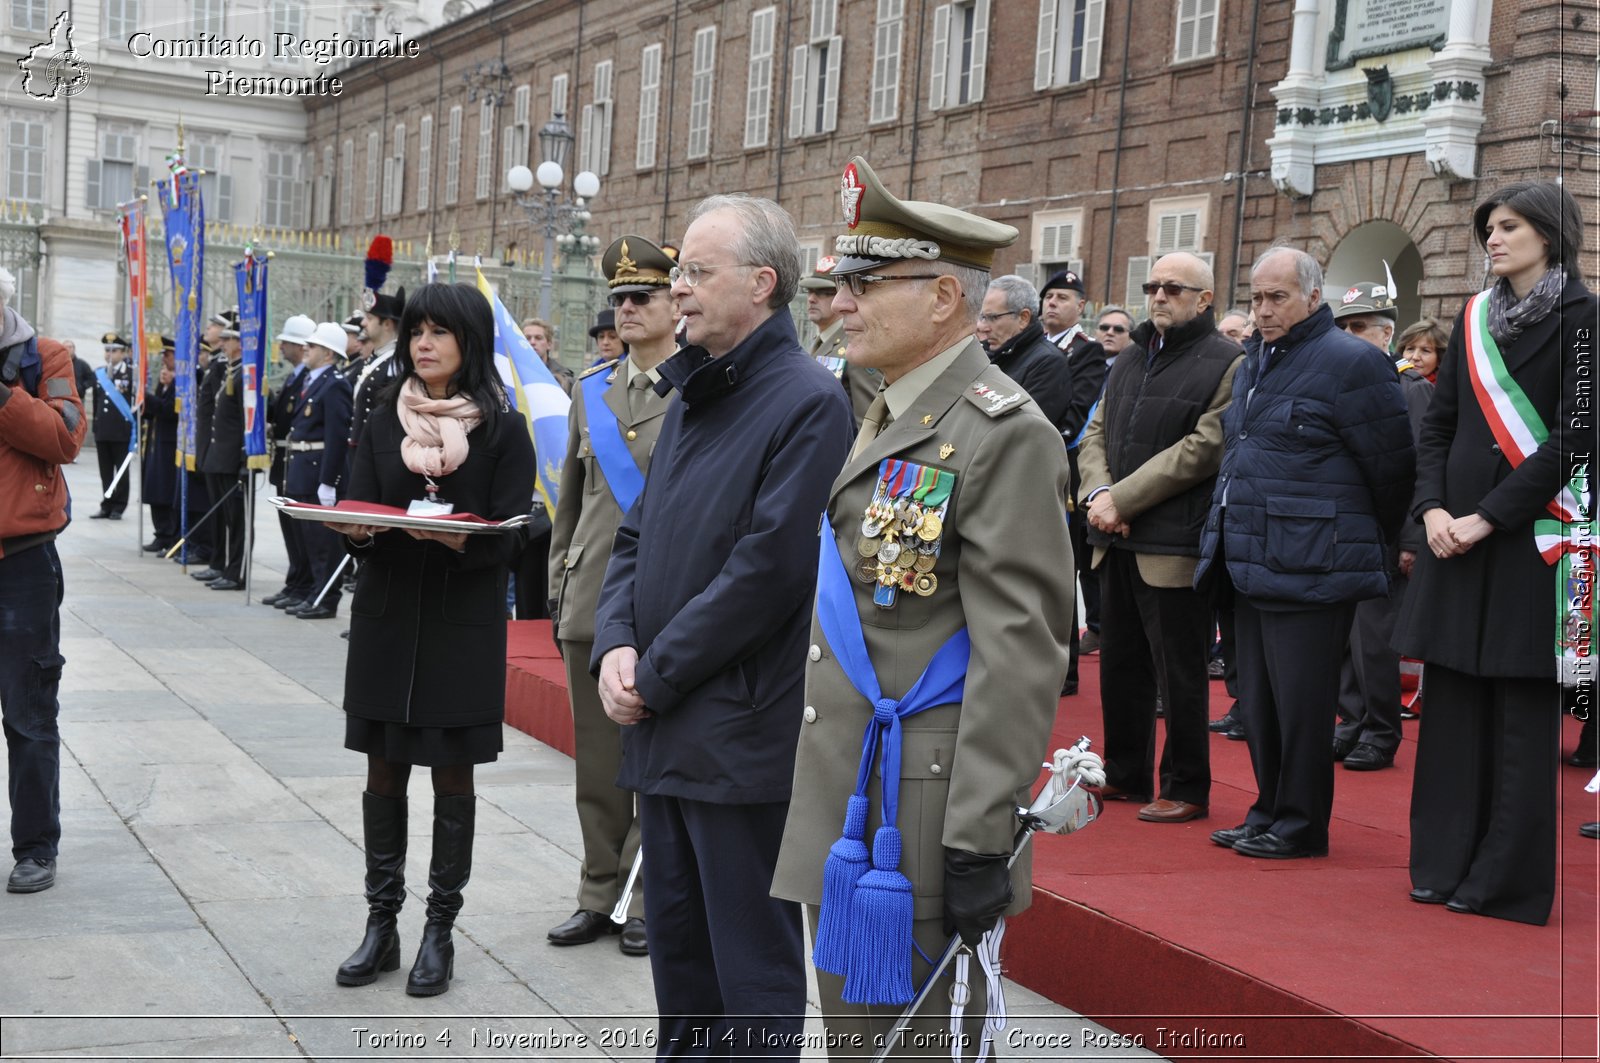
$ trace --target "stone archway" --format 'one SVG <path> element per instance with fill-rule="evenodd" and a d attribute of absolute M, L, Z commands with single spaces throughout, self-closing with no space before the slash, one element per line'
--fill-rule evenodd
<path fill-rule="evenodd" d="M 1340 295 L 1356 282 L 1384 282 L 1384 261 L 1389 262 L 1398 291 L 1396 302 L 1398 307 L 1397 334 L 1421 317 L 1421 298 L 1418 290 L 1422 279 L 1422 258 L 1409 233 L 1391 221 L 1375 220 L 1361 224 L 1348 232 L 1333 251 L 1326 268 L 1325 300 L 1336 305 Z"/>

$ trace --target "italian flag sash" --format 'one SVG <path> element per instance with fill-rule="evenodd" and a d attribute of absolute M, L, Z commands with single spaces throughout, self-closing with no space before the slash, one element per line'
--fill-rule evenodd
<path fill-rule="evenodd" d="M 1593 520 L 1587 468 L 1577 468 L 1568 484 L 1546 505 L 1552 516 L 1535 521 L 1535 544 L 1545 562 L 1556 567 L 1555 653 L 1562 682 L 1570 686 L 1594 678 L 1594 590 L 1597 555 L 1597 523 Z M 1507 368 L 1503 356 L 1488 328 L 1489 290 L 1470 298 L 1465 315 L 1466 364 L 1473 392 L 1504 457 L 1515 469 L 1548 439 L 1549 430 Z"/>

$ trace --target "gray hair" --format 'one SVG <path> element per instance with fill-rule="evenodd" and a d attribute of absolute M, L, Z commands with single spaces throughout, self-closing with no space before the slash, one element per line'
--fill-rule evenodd
<path fill-rule="evenodd" d="M 6 268 L 0 267 L 0 307 L 3 307 L 11 302 L 15 294 L 16 288 L 16 279 Z"/>
<path fill-rule="evenodd" d="M 693 208 L 687 220 L 691 223 L 713 212 L 726 210 L 737 215 L 741 223 L 739 234 L 735 238 L 731 249 L 737 261 L 773 269 L 776 275 L 774 289 L 766 304 L 774 310 L 786 306 L 796 295 L 802 267 L 802 254 L 791 215 L 781 206 L 769 199 L 739 193 L 707 196 Z"/>
<path fill-rule="evenodd" d="M 1251 269 L 1252 276 L 1270 257 L 1280 254 L 1288 254 L 1294 257 L 1297 280 L 1302 295 L 1309 298 L 1314 290 L 1319 296 L 1316 306 L 1321 304 L 1320 295 L 1324 281 L 1322 268 L 1315 258 L 1305 252 L 1295 248 L 1280 245 L 1270 248 L 1262 253 L 1254 262 Z"/>
<path fill-rule="evenodd" d="M 1236 317 L 1247 323 L 1249 320 L 1249 312 L 1236 308 L 1225 311 L 1217 321 L 1218 326 L 1230 318 Z"/>
<path fill-rule="evenodd" d="M 1037 316 L 1038 306 L 1038 296 L 1032 284 L 1019 275 L 1011 274 L 995 278 L 988 283 L 988 290 L 998 290 L 1004 294 L 1006 311 L 1019 314 L 1026 310 L 1030 315 L 1030 319 Z"/>
<path fill-rule="evenodd" d="M 1123 316 L 1128 319 L 1130 323 L 1134 323 L 1136 320 L 1132 314 L 1126 309 L 1120 305 L 1114 304 L 1109 304 L 1102 308 L 1097 316 L 1096 321 L 1103 320 L 1107 315 L 1115 313 Z"/>
<path fill-rule="evenodd" d="M 934 272 L 954 277 L 962 289 L 962 295 L 965 306 L 967 323 L 975 324 L 979 315 L 982 311 L 983 302 L 989 286 L 991 274 L 987 271 L 943 261 L 936 260 L 928 264 L 934 267 Z M 1037 306 L 1036 301 L 1029 306 Z"/>

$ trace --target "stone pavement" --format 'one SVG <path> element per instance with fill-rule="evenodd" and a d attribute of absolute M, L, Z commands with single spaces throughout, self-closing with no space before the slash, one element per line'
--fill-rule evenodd
<path fill-rule="evenodd" d="M 364 918 L 360 829 L 363 759 L 342 748 L 343 620 L 298 621 L 188 579 L 176 564 L 139 553 L 132 509 L 122 522 L 78 519 L 58 542 L 66 574 L 61 647 L 67 660 L 61 693 L 63 842 L 56 887 L 39 895 L 0 895 L 0 1059 L 40 1056 L 266 1059 L 505 1058 L 653 1058 L 653 1004 L 648 961 L 621 955 L 612 938 L 579 948 L 550 948 L 543 934 L 572 911 L 581 845 L 571 801 L 571 766 L 563 755 L 508 727 L 503 758 L 478 770 L 478 833 L 474 870 L 456 933 L 457 962 L 451 990 L 438 998 L 408 998 L 402 985 L 421 930 L 431 823 L 426 772 L 414 779 L 402 969 L 362 988 L 337 987 L 332 972 L 359 940 Z M 1151 1057 L 1142 1051 L 1092 1048 L 1094 1024 L 1012 985 L 1007 998 L 1018 1044 L 1050 1047 L 1005 1050 L 1009 1059 Z M 280 587 L 285 559 L 274 512 L 260 504 L 252 601 Z M 68 474 L 82 518 L 94 509 L 98 483 L 91 451 Z M 808 1032 L 821 1037 L 813 987 Z M 1064 956 L 1091 977 L 1095 961 Z"/>

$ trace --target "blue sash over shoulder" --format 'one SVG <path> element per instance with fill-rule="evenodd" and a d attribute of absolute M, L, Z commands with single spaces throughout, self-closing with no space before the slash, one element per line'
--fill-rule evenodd
<path fill-rule="evenodd" d="M 856 789 L 848 800 L 842 837 L 832 845 L 824 870 L 824 890 L 813 959 L 817 968 L 846 978 L 842 998 L 849 1003 L 905 1005 L 915 996 L 911 979 L 913 904 L 910 882 L 900 870 L 902 839 L 896 826 L 902 742 L 902 720 L 926 709 L 962 701 L 971 643 L 964 627 L 942 645 L 903 699 L 884 698 L 867 650 L 850 577 L 841 557 L 831 527 L 825 521 L 821 535 L 817 611 L 820 628 L 850 683 L 874 709 L 865 731 Z M 880 744 L 882 748 L 882 826 L 875 832 L 870 862 L 865 843 L 869 782 Z"/>
<path fill-rule="evenodd" d="M 612 411 L 603 401 L 606 391 L 612 386 L 608 379 L 614 375 L 620 376 L 623 363 L 619 363 L 616 373 L 595 372 L 580 381 L 590 433 L 591 446 L 613 496 L 622 511 L 627 514 L 642 491 L 645 480 L 625 442 L 620 424 Z"/>

